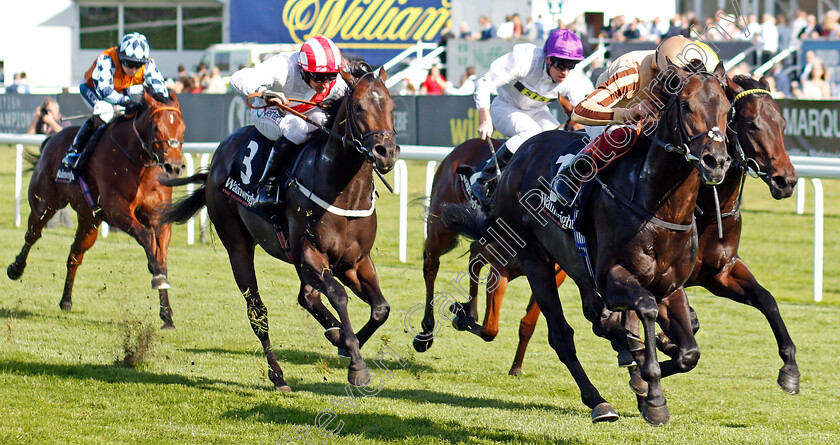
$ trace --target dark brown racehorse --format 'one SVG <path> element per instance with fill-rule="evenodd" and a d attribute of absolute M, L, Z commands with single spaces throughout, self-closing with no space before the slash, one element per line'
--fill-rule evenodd
<path fill-rule="evenodd" d="M 41 236 L 43 228 L 55 212 L 69 203 L 77 212 L 78 225 L 67 262 L 67 274 L 60 304 L 61 309 L 69 311 L 72 307 L 71 295 L 76 272 L 87 250 L 91 248 L 96 240 L 100 223 L 104 221 L 132 236 L 145 250 L 152 279 L 152 287 L 160 292 L 160 316 L 164 323 L 163 328 L 174 328 L 169 302 L 166 257 L 171 234 L 170 225 L 159 221 L 159 208 L 171 201 L 171 189 L 160 184 L 159 177 L 174 177 L 179 175 L 183 167 L 181 148 L 186 127 L 182 118 L 177 97 L 172 92 L 167 99 L 155 93 L 147 85 L 145 89 L 143 106 L 134 115 L 115 119 L 103 132 L 90 151 L 90 156 L 83 176 L 90 193 L 87 199 L 79 184 L 70 185 L 55 182 L 56 173 L 62 158 L 79 128 L 70 127 L 47 139 L 42 146 L 41 154 L 32 156 L 33 170 L 28 195 L 31 210 L 24 244 L 15 261 L 7 267 L 8 278 L 17 279 L 23 274 L 31 247 Z M 94 214 L 91 203 L 97 203 L 102 208 Z"/>
<path fill-rule="evenodd" d="M 202 187 L 167 212 L 167 221 L 184 222 L 205 205 L 229 257 L 235 281 L 247 304 L 247 312 L 253 330 L 262 344 L 269 366 L 269 377 L 277 390 L 290 391 L 274 353 L 268 334 L 268 316 L 258 288 L 254 267 L 254 255 L 256 243 L 277 259 L 294 264 L 300 279 L 299 303 L 312 314 L 325 329 L 327 338 L 351 359 L 348 374 L 349 383 L 356 385 L 365 385 L 371 376 L 359 350 L 388 316 L 390 308 L 381 291 L 370 253 L 376 235 L 377 219 L 374 209 L 373 168 L 384 174 L 392 169 L 399 155 L 393 124 L 394 103 L 383 81 L 386 73 L 381 69 L 377 78 L 365 63 L 358 70 L 340 73 L 351 88 L 339 106 L 332 128 L 333 136 L 312 143 L 304 152 L 294 175 L 299 186 L 290 186 L 285 192 L 286 209 L 281 209 L 282 229 L 289 243 L 285 249 L 274 227 L 224 194 L 221 188 L 227 179 L 239 149 L 246 141 L 244 129 L 235 132 L 222 142 L 216 152 L 208 172 L 171 183 L 175 185 L 198 183 Z M 370 320 L 356 333 L 351 324 L 347 311 L 348 296 L 342 283 L 371 307 Z M 338 319 L 320 302 L 323 293 L 338 314 Z M 346 210 L 367 214 L 361 217 L 339 214 Z"/>
<path fill-rule="evenodd" d="M 698 259 L 693 272 L 685 286 L 702 286 L 716 295 L 755 307 L 766 317 L 777 340 L 779 353 L 784 363 L 777 380 L 780 387 L 791 394 L 799 392 L 799 371 L 795 359 L 795 346 L 780 315 L 776 301 L 768 291 L 761 286 L 737 253 L 741 231 L 740 202 L 744 180 L 751 168 L 767 184 L 773 197 L 779 199 L 789 198 L 798 179 L 784 146 L 784 120 L 774 100 L 767 92 L 767 86 L 746 75 L 727 80 L 726 91 L 734 110 L 734 118 L 729 124 L 728 146 L 734 162 L 724 181 L 714 189 L 705 187 L 700 190 L 697 202 L 698 213 L 697 224 L 699 234 Z M 525 351 L 540 310 L 532 298 L 529 302 L 527 312 L 520 325 L 520 341 L 510 374 L 520 374 Z M 484 326 L 497 327 L 499 310 L 504 293 L 488 291 L 487 315 Z M 716 207 L 720 208 L 723 238 L 719 237 Z M 660 347 L 667 352 L 676 351 L 673 344 L 667 342 Z M 669 317 L 666 310 L 660 318 L 660 324 L 667 326 Z M 494 266 L 504 277 L 515 277 L 503 269 Z"/>
<path fill-rule="evenodd" d="M 641 408 L 642 415 L 651 425 L 665 424 L 670 417 L 660 381 L 663 376 L 692 369 L 700 356 L 693 334 L 687 299 L 682 285 L 689 277 L 696 259 L 697 232 L 692 220 L 700 184 L 717 184 L 722 181 L 731 161 L 722 132 L 726 127 L 729 104 L 721 84 L 725 75 L 721 63 L 714 75 L 687 72 L 668 65 L 668 82 L 656 88 L 664 104 L 661 120 L 649 136 L 641 135 L 635 148 L 605 173 L 582 210 L 582 230 L 588 241 L 594 276 L 587 275 L 581 262 L 575 240 L 545 218 L 541 212 L 551 195 L 546 186 L 553 176 L 553 162 L 559 151 L 572 136 L 564 132 L 547 132 L 531 138 L 522 146 L 501 178 L 490 221 L 481 213 L 456 205 L 446 208 L 441 217 L 449 227 L 477 238 L 485 237 L 493 232 L 518 235 L 509 245 L 528 280 L 539 307 L 546 316 L 549 329 L 549 343 L 572 374 L 581 391 L 582 402 L 591 408 L 593 421 L 614 420 L 617 415 L 589 380 L 576 357 L 572 330 L 565 319 L 556 288 L 555 264 L 559 264 L 583 291 L 593 295 L 597 288 L 608 310 L 635 310 L 644 326 L 644 353 L 637 357 L 641 374 L 649 388 Z M 679 337 L 678 357 L 660 364 L 657 360 L 655 325 L 660 303 L 667 300 L 671 302 L 673 332 Z"/>

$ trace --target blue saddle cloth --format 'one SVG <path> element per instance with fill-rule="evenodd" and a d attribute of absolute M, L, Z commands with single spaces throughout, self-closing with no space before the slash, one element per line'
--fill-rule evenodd
<path fill-rule="evenodd" d="M 265 210 L 253 206 L 257 196 L 258 182 L 262 175 L 266 165 L 268 157 L 274 142 L 265 137 L 252 125 L 239 130 L 246 132 L 245 143 L 236 148 L 235 162 L 232 163 L 228 177 L 223 186 L 223 192 L 239 204 L 249 209 Z M 258 213 L 267 213 L 263 211 Z"/>

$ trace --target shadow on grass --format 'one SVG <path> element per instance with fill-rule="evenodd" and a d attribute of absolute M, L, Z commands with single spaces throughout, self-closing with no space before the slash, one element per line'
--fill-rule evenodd
<path fill-rule="evenodd" d="M 0 308 L 0 317 L 5 318 L 12 318 L 24 320 L 25 319 L 29 319 L 35 317 L 40 317 L 41 315 L 30 311 L 24 310 L 12 309 L 4 308 Z"/>
<path fill-rule="evenodd" d="M 472 443 L 490 441 L 497 443 L 537 443 L 544 442 L 575 445 L 587 443 L 576 439 L 558 439 L 547 436 L 525 435 L 494 428 L 466 426 L 454 420 L 434 420 L 423 417 L 400 416 L 378 412 L 364 412 L 364 406 L 360 405 L 358 414 L 345 411 L 332 405 L 321 407 L 283 407 L 266 404 L 257 404 L 253 408 L 229 411 L 222 416 L 227 419 L 248 420 L 274 424 L 299 425 L 295 430 L 299 431 L 311 426 L 306 435 L 312 442 L 294 437 L 292 432 L 285 438 L 302 441 L 297 443 L 321 443 L 322 437 L 328 440 L 324 443 L 341 443 L 348 440 L 347 434 L 386 441 L 410 438 L 418 443 L 437 441 L 445 441 L 449 443 Z M 337 437 L 330 439 L 325 433 L 314 428 L 314 420 L 321 410 L 329 408 L 338 415 L 326 427 L 332 429 L 339 425 L 338 420 L 344 423 Z M 278 442 L 285 437 L 277 437 Z M 416 412 L 421 413 L 419 405 Z"/>
<path fill-rule="evenodd" d="M 162 374 L 114 365 L 90 364 L 81 364 L 75 365 L 17 361 L 13 360 L 0 361 L 0 372 L 10 373 L 18 375 L 41 376 L 45 375 L 61 378 L 70 378 L 80 380 L 94 380 L 106 383 L 130 383 L 164 385 L 179 385 L 193 388 L 227 392 L 236 392 L 235 390 L 214 385 L 224 385 L 244 389 L 243 394 L 250 394 L 254 391 L 262 391 L 269 387 L 261 385 L 249 385 L 235 382 L 197 377 L 189 377 L 177 374 Z"/>
<path fill-rule="evenodd" d="M 327 351 L 334 350 L 334 348 L 313 350 L 304 350 L 275 347 L 274 352 L 282 368 L 283 364 L 309 365 L 325 361 L 333 368 L 340 369 L 349 366 L 349 359 L 338 357 L 337 352 L 333 354 L 320 351 Z M 203 354 L 211 354 L 256 357 L 264 357 L 262 350 L 255 350 L 243 349 L 239 350 L 219 348 L 185 348 L 180 350 L 188 353 Z M 412 371 L 435 372 L 435 368 L 413 362 L 409 359 L 404 358 L 409 363 L 402 369 L 411 369 Z M 362 348 L 362 354 L 369 366 L 374 366 L 371 360 L 377 356 L 373 349 Z M 394 369 L 393 363 L 389 360 L 386 365 Z"/>

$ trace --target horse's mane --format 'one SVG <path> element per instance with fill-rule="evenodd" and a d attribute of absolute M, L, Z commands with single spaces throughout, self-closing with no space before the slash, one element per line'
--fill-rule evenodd
<path fill-rule="evenodd" d="M 739 74 L 732 78 L 733 82 L 745 89 L 767 89 L 766 85 L 748 75 Z"/>
<path fill-rule="evenodd" d="M 321 107 L 325 112 L 327 116 L 327 121 L 323 124 L 327 128 L 332 128 L 334 124 L 340 107 L 347 95 L 351 93 L 349 87 L 344 97 L 331 99 L 321 102 Z M 350 60 L 345 63 L 345 72 L 349 73 L 357 80 L 369 73 L 373 72 L 372 67 L 366 62 L 358 60 Z M 314 145 L 325 144 L 330 136 L 324 131 L 316 131 L 310 139 L 310 143 Z"/>
<path fill-rule="evenodd" d="M 156 101 L 163 104 L 168 105 L 172 102 L 172 98 L 169 96 L 164 97 L 163 95 L 155 91 L 150 84 L 144 84 L 144 92 L 148 94 Z"/>

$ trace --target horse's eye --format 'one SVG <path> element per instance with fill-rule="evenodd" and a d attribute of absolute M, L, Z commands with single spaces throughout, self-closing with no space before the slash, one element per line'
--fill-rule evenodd
<path fill-rule="evenodd" d="M 353 108 L 355 113 L 362 113 L 363 109 L 361 105 L 357 103 L 353 105 Z"/>
<path fill-rule="evenodd" d="M 680 105 L 682 109 L 686 111 L 690 111 L 690 107 L 688 103 L 686 102 L 680 102 Z"/>
<path fill-rule="evenodd" d="M 747 124 L 747 128 L 750 130 L 755 130 L 758 128 L 757 124 L 753 121 L 749 121 Z"/>

